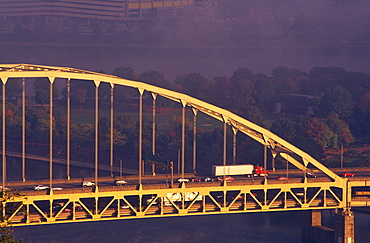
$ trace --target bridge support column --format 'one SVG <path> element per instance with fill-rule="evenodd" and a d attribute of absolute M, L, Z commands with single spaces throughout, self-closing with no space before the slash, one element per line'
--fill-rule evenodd
<path fill-rule="evenodd" d="M 334 242 L 337 243 L 354 243 L 354 216 L 353 212 L 349 209 L 344 210 L 340 212 L 340 208 L 335 214 L 335 238 Z"/>
<path fill-rule="evenodd" d="M 333 235 L 333 230 L 326 227 L 322 226 L 322 214 L 321 210 L 310 210 L 306 211 L 303 211 L 302 234 L 301 232 L 302 238 L 302 242 L 305 243 L 326 243 L 333 242 L 334 234 Z"/>

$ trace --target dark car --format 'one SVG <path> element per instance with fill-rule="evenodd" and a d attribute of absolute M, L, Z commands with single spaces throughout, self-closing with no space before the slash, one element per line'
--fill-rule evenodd
<path fill-rule="evenodd" d="M 317 177 L 314 173 L 310 172 L 307 172 L 307 177 L 310 178 L 316 178 Z"/>
<path fill-rule="evenodd" d="M 211 181 L 215 181 L 215 179 L 210 177 L 204 177 L 203 176 L 202 181 L 207 182 Z"/>

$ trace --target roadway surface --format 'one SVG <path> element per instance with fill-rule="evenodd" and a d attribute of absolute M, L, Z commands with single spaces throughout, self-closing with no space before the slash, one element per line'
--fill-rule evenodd
<path fill-rule="evenodd" d="M 121 177 L 120 178 L 102 177 L 98 178 L 98 184 L 99 190 L 131 190 L 136 188 L 139 184 L 139 177 L 135 175 Z M 305 175 L 303 172 L 297 171 L 293 171 L 279 170 L 271 172 L 266 178 L 269 184 L 290 183 L 301 183 Z M 153 187 L 167 188 L 171 187 L 171 174 L 158 174 L 154 176 L 150 175 L 142 176 L 141 184 L 146 188 Z M 95 182 L 95 178 L 73 178 L 69 180 L 65 179 L 54 179 L 52 186 L 54 188 L 61 188 L 61 191 L 80 190 L 82 189 L 82 182 L 85 181 Z M 29 180 L 25 182 L 7 182 L 6 187 L 14 189 L 26 194 L 34 192 L 34 186 L 39 185 L 49 186 L 50 180 L 46 180 Z M 194 174 L 188 173 L 183 177 L 189 179 L 186 187 L 199 186 L 216 186 L 222 183 L 217 177 L 209 176 L 213 181 L 204 181 L 205 176 L 194 176 Z M 263 183 L 265 177 L 261 176 L 250 177 L 238 176 L 232 176 L 233 180 L 228 182 L 235 185 L 255 185 Z M 338 175 L 342 176 L 343 171 L 350 172 L 356 174 L 352 177 L 348 177 L 349 180 L 368 180 L 370 176 L 369 170 L 355 168 L 345 170 L 341 169 L 336 169 Z M 309 182 L 327 182 L 331 180 L 322 173 L 315 172 L 316 178 L 307 178 Z M 180 185 L 177 180 L 182 177 L 182 174 L 174 174 L 173 181 L 173 187 L 179 187 Z M 127 184 L 121 185 L 116 185 L 115 180 L 120 179 L 126 180 Z M 84 190 L 89 190 L 89 188 L 85 188 Z"/>

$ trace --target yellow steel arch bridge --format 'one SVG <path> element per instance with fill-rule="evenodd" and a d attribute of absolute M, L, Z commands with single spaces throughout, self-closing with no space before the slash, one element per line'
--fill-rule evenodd
<path fill-rule="evenodd" d="M 301 210 L 332 209 L 342 209 L 346 211 L 353 206 L 367 206 L 367 200 L 357 204 L 352 199 L 352 186 L 368 186 L 367 180 L 350 180 L 339 176 L 305 152 L 269 131 L 229 111 L 182 93 L 177 92 L 145 83 L 121 78 L 115 76 L 71 68 L 25 64 L 0 64 L 0 77 L 3 85 L 2 92 L 2 149 L 3 217 L 5 223 L 10 223 L 14 226 L 78 222 L 101 220 L 215 214 Z M 99 177 L 98 140 L 98 132 L 95 133 L 95 178 L 91 180 L 95 183 L 95 187 L 75 188 L 59 191 L 55 190 L 29 191 L 18 194 L 4 190 L 8 186 L 6 171 L 7 145 L 6 130 L 6 83 L 12 78 L 21 79 L 23 88 L 20 106 L 22 106 L 22 151 L 19 156 L 23 166 L 28 155 L 26 154 L 25 82 L 30 78 L 47 78 L 50 82 L 50 106 L 49 132 L 50 150 L 48 155 L 49 165 L 49 188 L 53 188 L 53 165 L 56 159 L 53 153 L 53 84 L 56 79 L 65 79 L 68 94 L 67 105 L 67 154 L 65 162 L 67 166 L 66 182 L 71 182 L 77 179 L 70 176 L 70 99 L 70 80 L 93 81 L 95 85 L 95 130 L 98 131 L 99 98 L 99 87 L 101 83 L 109 83 L 111 90 L 111 103 L 114 99 L 113 89 L 118 86 L 130 87 L 138 90 L 139 96 L 138 170 L 137 185 L 107 187 L 101 186 L 103 179 Z M 142 184 L 147 177 L 142 174 L 143 96 L 144 92 L 149 92 L 153 100 L 153 150 L 155 150 L 155 100 L 160 96 L 179 103 L 182 108 L 181 177 L 185 176 L 184 164 L 185 158 L 185 109 L 192 109 L 195 128 L 197 113 L 201 112 L 222 122 L 225 130 L 230 126 L 234 135 L 241 133 L 255 140 L 271 152 L 272 158 L 281 157 L 302 172 L 315 171 L 323 176 L 316 178 L 302 177 L 285 181 L 271 180 L 266 177 L 254 180 L 191 183 L 169 184 Z M 24 167 L 20 184 L 27 184 Z M 111 129 L 113 126 L 113 106 L 111 106 Z M 194 143 L 194 164 L 196 159 L 196 144 Z M 226 148 L 226 132 L 224 132 L 224 148 Z M 222 161 L 226 165 L 226 150 Z M 111 163 L 113 159 L 113 150 L 111 145 Z M 113 131 L 110 140 L 113 141 Z M 194 129 L 194 138 L 197 130 Z"/>

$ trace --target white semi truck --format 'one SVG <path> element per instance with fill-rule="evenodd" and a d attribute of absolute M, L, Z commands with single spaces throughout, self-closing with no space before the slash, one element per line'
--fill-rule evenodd
<path fill-rule="evenodd" d="M 264 167 L 259 166 L 255 166 L 251 164 L 245 164 L 243 165 L 229 165 L 225 166 L 213 165 L 213 172 L 214 176 L 233 175 L 256 176 L 264 176 L 268 174 L 268 171 L 263 168 Z"/>

